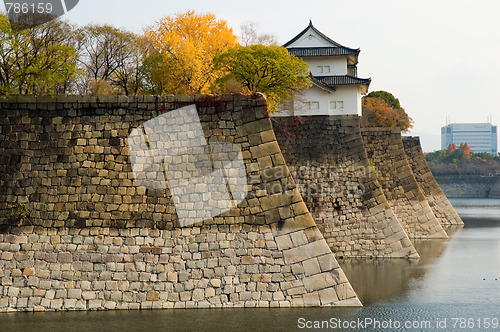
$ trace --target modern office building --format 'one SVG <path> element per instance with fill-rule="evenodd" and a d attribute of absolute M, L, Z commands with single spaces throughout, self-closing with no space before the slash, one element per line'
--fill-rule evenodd
<path fill-rule="evenodd" d="M 498 154 L 497 141 L 497 127 L 489 123 L 453 123 L 441 128 L 441 149 L 447 149 L 453 142 L 457 147 L 462 143 L 466 143 L 469 145 L 473 152 L 487 152 L 496 155 Z"/>

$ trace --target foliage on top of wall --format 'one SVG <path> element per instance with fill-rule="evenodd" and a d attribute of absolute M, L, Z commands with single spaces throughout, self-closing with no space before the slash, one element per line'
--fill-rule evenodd
<path fill-rule="evenodd" d="M 408 132 L 413 126 L 413 120 L 400 105 L 399 100 L 390 93 L 385 91 L 375 91 L 377 92 L 372 92 L 363 98 L 362 107 L 362 121 L 361 123 L 363 127 L 396 127 L 400 128 L 402 132 Z"/>

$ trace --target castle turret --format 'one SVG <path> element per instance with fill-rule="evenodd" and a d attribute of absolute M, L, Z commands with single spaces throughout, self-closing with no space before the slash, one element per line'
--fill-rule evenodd
<path fill-rule="evenodd" d="M 313 115 L 324 115 L 361 114 L 361 96 L 367 93 L 371 79 L 357 78 L 357 67 L 360 50 L 346 47 L 334 41 L 322 33 L 310 22 L 308 27 L 284 45 L 290 54 L 303 59 L 309 65 L 312 86 L 301 95 L 294 102 L 282 107 L 275 112 L 274 116 Z"/>

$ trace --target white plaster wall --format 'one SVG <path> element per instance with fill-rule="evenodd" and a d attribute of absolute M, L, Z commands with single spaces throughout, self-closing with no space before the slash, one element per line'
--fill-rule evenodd
<path fill-rule="evenodd" d="M 289 108 L 283 108 L 286 106 L 282 106 L 271 116 L 290 116 L 313 115 L 325 115 L 329 114 L 328 111 L 330 96 L 333 92 L 331 93 L 319 88 L 315 86 L 313 86 L 306 90 L 302 95 L 294 101 L 293 111 Z M 305 106 L 303 102 L 319 102 L 319 109 L 310 109 Z"/>
<path fill-rule="evenodd" d="M 359 87 L 355 85 L 350 86 L 339 86 L 335 92 L 328 92 L 315 86 L 312 87 L 307 90 L 301 100 L 296 102 L 293 110 L 280 108 L 271 116 L 297 116 L 320 115 L 337 115 L 356 114 L 361 115 L 361 92 Z M 330 109 L 330 101 L 342 101 L 344 105 L 344 109 Z M 319 109 L 309 109 L 303 106 L 302 102 L 319 102 Z"/>
<path fill-rule="evenodd" d="M 314 76 L 326 76 L 343 75 L 347 75 L 347 57 L 343 56 L 341 57 L 335 57 L 313 58 L 306 58 L 304 59 L 309 65 L 310 70 Z M 330 73 L 324 73 L 326 72 L 321 73 L 318 66 L 330 66 Z"/>
<path fill-rule="evenodd" d="M 294 111 L 295 115 L 321 115 L 328 114 L 328 102 L 330 93 L 326 91 L 313 86 L 305 93 L 304 101 L 313 102 L 319 102 L 319 109 L 313 109 L 301 108 L 300 102 L 296 102 L 294 106 Z"/>
<path fill-rule="evenodd" d="M 361 115 L 361 95 L 360 88 L 355 85 L 351 85 L 347 86 L 338 86 L 336 91 L 332 94 L 329 101 L 343 101 L 344 107 L 342 110 L 336 109 L 334 110 L 330 109 L 330 114 L 335 115 L 356 114 Z"/>

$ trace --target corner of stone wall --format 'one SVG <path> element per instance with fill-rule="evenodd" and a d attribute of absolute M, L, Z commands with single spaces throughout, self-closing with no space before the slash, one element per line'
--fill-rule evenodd
<path fill-rule="evenodd" d="M 383 189 L 389 203 L 393 210 L 400 219 L 405 230 L 410 238 L 448 238 L 446 233 L 433 213 L 418 184 L 406 157 L 401 135 L 400 130 L 396 128 L 387 128 L 375 127 L 373 128 L 362 128 L 361 131 L 368 157 L 377 169 L 377 178 Z"/>
<path fill-rule="evenodd" d="M 405 136 L 403 140 L 406 155 L 417 182 L 422 190 L 424 195 L 428 202 L 434 214 L 438 219 L 442 225 L 463 225 L 463 222 L 437 183 L 427 163 L 422 150 L 419 137 L 411 137 Z"/>

